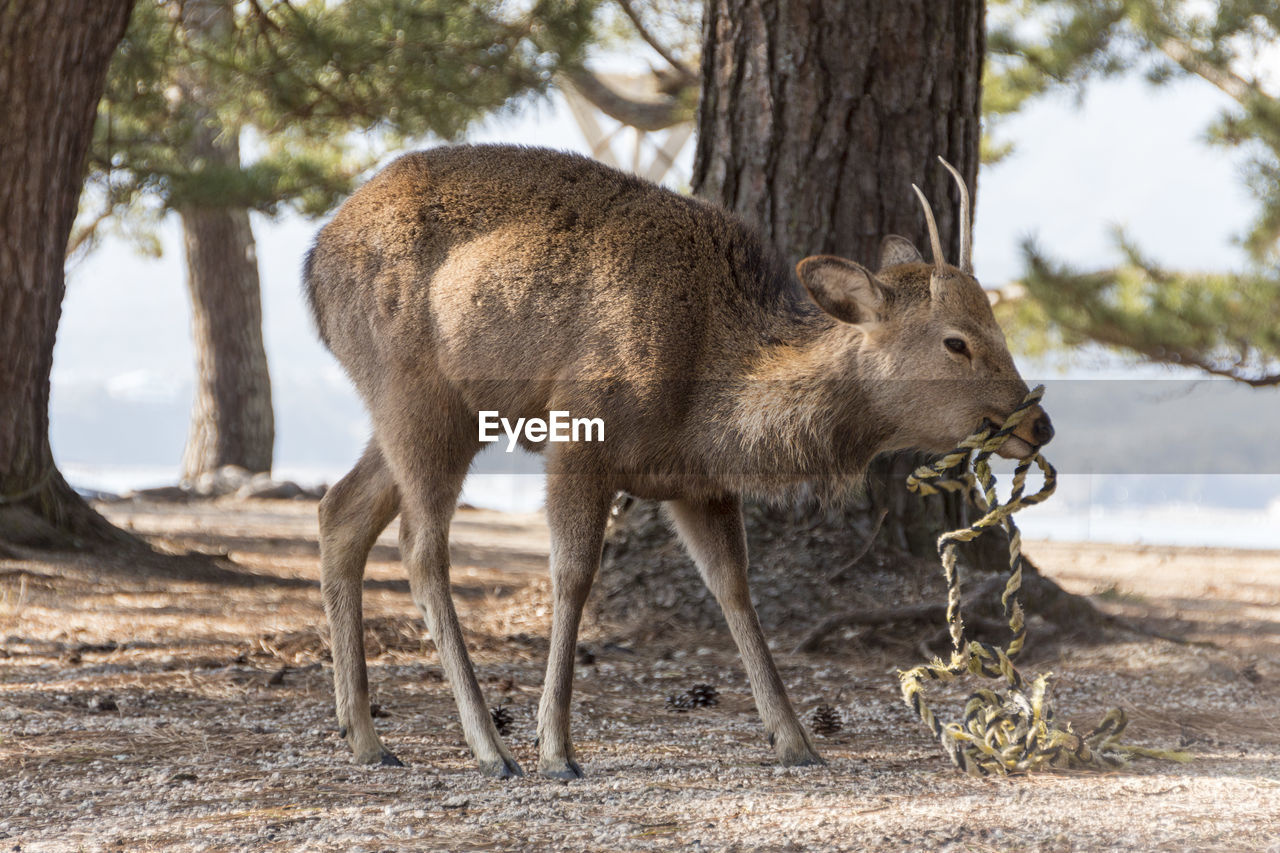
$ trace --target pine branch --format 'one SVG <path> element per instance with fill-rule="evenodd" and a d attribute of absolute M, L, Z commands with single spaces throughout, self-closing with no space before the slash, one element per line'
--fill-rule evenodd
<path fill-rule="evenodd" d="M 1187 275 L 1160 270 L 1146 261 L 1132 244 L 1120 238 L 1129 263 L 1119 268 L 1082 274 L 1047 260 L 1032 244 L 1024 247 L 1029 265 L 1021 283 L 1032 298 L 1004 306 L 1004 314 L 1030 321 L 1030 327 L 1056 327 L 1067 341 L 1086 340 L 1129 352 L 1154 363 L 1196 368 L 1208 374 L 1228 378 L 1251 387 L 1280 387 L 1280 335 L 1272 324 L 1270 308 L 1280 291 L 1280 279 L 1266 275 Z"/>
<path fill-rule="evenodd" d="M 690 116 L 687 108 L 678 98 L 670 97 L 657 101 L 642 101 L 629 98 L 613 90 L 592 72 L 583 67 L 564 72 L 564 77 L 581 96 L 606 115 L 628 126 L 645 131 L 655 131 L 664 129 L 688 120 Z"/>
<path fill-rule="evenodd" d="M 692 71 L 655 37 L 643 21 L 630 0 L 615 0 L 630 20 L 640 38 L 644 41 L 679 74 L 681 81 L 684 85 L 691 86 L 698 82 L 697 75 Z"/>
<path fill-rule="evenodd" d="M 1167 34 L 1153 41 L 1153 46 L 1187 72 L 1200 77 L 1215 86 L 1241 104 L 1248 105 L 1252 100 L 1269 98 L 1268 94 L 1253 80 L 1248 80 L 1226 67 L 1212 63 L 1205 56 L 1186 41 L 1171 34 Z"/>
<path fill-rule="evenodd" d="M 1130 351 L 1150 362 L 1199 369 L 1211 375 L 1227 378 L 1255 388 L 1280 386 L 1280 373 L 1264 373 L 1258 376 L 1250 376 L 1245 371 L 1249 361 L 1247 354 L 1243 354 L 1230 366 L 1224 366 L 1212 360 L 1203 353 L 1188 348 L 1163 345 L 1146 344 L 1105 325 L 1071 329 L 1077 334 L 1101 344 Z"/>
<path fill-rule="evenodd" d="M 114 206 L 108 202 L 91 220 L 82 224 L 77 224 L 71 235 L 64 257 L 69 260 L 75 256 L 82 248 L 91 248 L 96 242 L 99 230 L 103 224 L 114 215 Z"/>

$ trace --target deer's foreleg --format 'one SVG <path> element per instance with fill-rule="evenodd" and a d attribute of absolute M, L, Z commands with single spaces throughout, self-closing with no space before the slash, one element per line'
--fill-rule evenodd
<path fill-rule="evenodd" d="M 547 669 L 538 717 L 539 773 L 554 778 L 569 779 L 582 777 L 570 735 L 570 709 L 578 633 L 582 611 L 600 563 L 604 532 L 613 495 L 598 479 L 586 474 L 553 473 L 549 464 L 547 487 L 547 515 L 551 533 L 551 574 L 553 594 L 553 620 Z"/>

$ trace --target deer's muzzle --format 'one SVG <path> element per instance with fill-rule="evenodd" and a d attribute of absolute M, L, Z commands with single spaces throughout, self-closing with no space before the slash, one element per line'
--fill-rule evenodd
<path fill-rule="evenodd" d="M 1002 457 L 1021 459 L 1034 455 L 1042 446 L 1052 440 L 1055 432 L 1049 417 L 1040 406 L 1035 406 L 1015 429 L 999 452 Z"/>

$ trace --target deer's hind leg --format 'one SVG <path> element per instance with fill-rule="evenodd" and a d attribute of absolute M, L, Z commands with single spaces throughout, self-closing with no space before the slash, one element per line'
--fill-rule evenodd
<path fill-rule="evenodd" d="M 399 510 L 399 493 L 376 443 L 372 441 L 355 467 L 326 493 L 319 506 L 322 595 L 330 631 L 337 717 L 340 729 L 358 762 L 400 766 L 401 762 L 383 746 L 374 728 L 370 710 L 362 617 L 362 581 L 367 558 L 376 540 Z"/>
<path fill-rule="evenodd" d="M 413 600 L 422 614 L 455 697 L 464 736 L 483 774 L 501 778 L 524 775 L 497 731 L 475 675 L 451 595 L 449 541 L 450 524 L 467 470 L 478 448 L 474 416 L 436 398 L 432 412 L 415 412 L 416 419 L 398 422 L 397 441 L 385 445 L 401 491 L 402 507 L 400 537 L 402 560 L 408 573 Z"/>

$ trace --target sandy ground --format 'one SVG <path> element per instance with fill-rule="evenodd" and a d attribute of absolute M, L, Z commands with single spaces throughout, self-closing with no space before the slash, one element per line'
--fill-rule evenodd
<path fill-rule="evenodd" d="M 1111 644 L 1060 646 L 1028 667 L 1055 672 L 1059 712 L 1086 726 L 1115 704 L 1129 711 L 1131 742 L 1189 749 L 1197 758 L 1189 766 L 1145 761 L 1113 774 L 1046 773 L 1018 779 L 974 780 L 954 771 L 898 698 L 895 669 L 916 663 L 915 654 L 851 649 L 840 655 L 778 655 L 791 696 L 806 719 L 821 702 L 838 707 L 845 729 L 816 741 L 829 763 L 815 770 L 774 767 L 745 681 L 725 632 L 671 636 L 642 648 L 604 626 L 588 625 L 581 651 L 573 725 L 587 779 L 569 784 L 532 777 L 498 784 L 474 772 L 430 641 L 415 616 L 390 533 L 374 551 L 366 591 L 371 680 L 384 739 L 409 766 L 403 769 L 353 766 L 332 721 L 312 502 L 259 502 L 185 506 L 114 504 L 104 510 L 165 547 L 227 554 L 223 567 L 119 564 L 98 560 L 0 562 L 0 850 L 516 849 L 1280 850 L 1280 553 L 1029 542 L 1027 550 L 1048 574 L 1107 609 L 1181 642 L 1136 637 Z M 454 524 L 454 591 L 488 698 L 513 717 L 509 742 L 526 768 L 535 764 L 534 723 L 547 626 L 546 532 L 540 518 L 462 509 Z M 686 713 L 668 711 L 664 698 L 696 683 L 715 684 L 720 704 Z"/>

